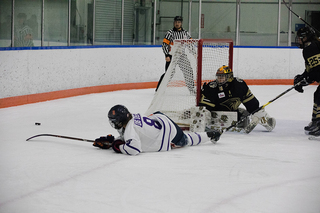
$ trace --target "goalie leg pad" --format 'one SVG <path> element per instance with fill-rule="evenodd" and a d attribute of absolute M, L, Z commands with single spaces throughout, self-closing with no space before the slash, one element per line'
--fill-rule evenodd
<path fill-rule="evenodd" d="M 253 117 L 251 122 L 244 128 L 245 133 L 249 134 L 257 125 L 259 123 L 259 119 L 257 117 Z"/>
<path fill-rule="evenodd" d="M 246 128 L 249 124 L 250 123 L 249 112 L 246 110 L 242 108 L 239 108 L 240 119 L 244 119 L 243 118 L 245 119 L 236 126 L 239 128 Z"/>
<path fill-rule="evenodd" d="M 191 110 L 191 118 L 192 122 L 190 125 L 190 131 L 193 132 L 204 132 L 207 124 L 210 121 L 211 117 L 211 113 L 204 107 L 192 107 Z"/>
<path fill-rule="evenodd" d="M 267 112 L 263 109 L 260 110 L 252 115 L 251 118 L 252 120 L 250 124 L 245 128 L 245 132 L 248 133 L 250 133 L 256 126 L 259 123 L 264 127 L 270 132 L 271 131 L 275 128 L 276 122 L 275 118 L 269 116 Z"/>
<path fill-rule="evenodd" d="M 276 122 L 275 118 L 269 116 L 269 114 L 263 109 L 257 112 L 259 114 L 257 115 L 259 118 L 259 123 L 263 126 L 270 132 L 275 128 Z"/>
<path fill-rule="evenodd" d="M 264 117 L 260 120 L 260 124 L 263 126 L 270 132 L 275 128 L 276 122 L 275 118 L 271 117 Z"/>

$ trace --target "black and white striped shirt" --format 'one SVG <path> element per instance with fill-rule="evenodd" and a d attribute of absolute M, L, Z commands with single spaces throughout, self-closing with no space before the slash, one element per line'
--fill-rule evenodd
<path fill-rule="evenodd" d="M 28 39 L 27 37 L 28 35 L 32 37 L 32 30 L 29 26 L 25 25 L 23 25 L 17 28 L 15 32 L 15 41 L 14 46 L 17 47 L 30 47 L 34 46 L 33 41 L 32 39 Z"/>
<path fill-rule="evenodd" d="M 175 28 L 174 28 L 168 31 L 167 32 L 163 40 L 162 47 L 163 51 L 166 56 L 168 56 L 171 48 L 170 45 L 173 45 L 173 41 L 176 39 L 191 39 L 190 33 L 182 28 L 179 30 Z"/>

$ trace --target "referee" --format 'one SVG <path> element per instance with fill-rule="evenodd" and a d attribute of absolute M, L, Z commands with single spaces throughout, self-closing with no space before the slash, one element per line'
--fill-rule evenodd
<path fill-rule="evenodd" d="M 14 46 L 17 47 L 30 47 L 34 46 L 32 34 L 32 30 L 26 23 L 26 19 L 27 17 L 25 13 L 19 13 L 17 17 L 18 19 L 18 21 L 16 25 L 15 32 L 14 37 L 15 35 Z"/>
<path fill-rule="evenodd" d="M 182 28 L 182 24 L 183 18 L 180 16 L 176 16 L 174 19 L 174 27 L 168 31 L 167 32 L 163 40 L 162 47 L 162 49 L 165 55 L 165 60 L 166 62 L 165 69 L 166 72 L 171 62 L 172 56 L 170 53 L 171 47 L 172 44 L 173 46 L 173 41 L 176 39 L 191 39 L 190 33 Z M 165 72 L 160 78 L 156 90 L 156 92 L 158 88 L 165 74 Z M 191 70 L 191 66 L 189 66 L 190 68 Z M 191 90 L 191 86 L 190 84 L 190 88 Z M 193 78 L 192 81 L 193 83 Z"/>

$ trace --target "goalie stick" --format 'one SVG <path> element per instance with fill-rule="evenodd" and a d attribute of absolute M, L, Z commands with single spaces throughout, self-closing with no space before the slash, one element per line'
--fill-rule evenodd
<path fill-rule="evenodd" d="M 222 130 L 221 134 L 225 132 L 226 131 L 227 131 L 236 126 L 245 120 L 248 116 L 252 115 L 260 110 L 264 108 L 268 105 L 284 95 L 285 94 L 292 90 L 293 89 L 297 86 L 298 86 L 305 80 L 301 80 L 301 81 L 291 87 L 285 91 L 280 94 L 276 97 L 265 104 L 261 106 L 252 112 L 245 116 L 235 123 L 223 130 Z"/>
<path fill-rule="evenodd" d="M 297 14 L 293 11 L 292 10 L 287 4 L 285 1 L 286 0 L 283 0 L 283 2 L 290 12 L 292 13 L 307 25 L 311 28 L 315 30 L 319 35 L 320 33 L 320 31 L 308 23 Z"/>
<path fill-rule="evenodd" d="M 31 140 L 31 139 L 42 136 L 46 136 L 57 137 L 66 139 L 75 140 L 83 141 L 88 142 L 93 142 L 91 143 L 95 142 L 94 140 L 90 140 L 81 138 L 72 137 L 59 135 L 51 134 L 38 134 L 40 135 L 36 135 L 31 137 L 25 140 L 27 141 Z"/>

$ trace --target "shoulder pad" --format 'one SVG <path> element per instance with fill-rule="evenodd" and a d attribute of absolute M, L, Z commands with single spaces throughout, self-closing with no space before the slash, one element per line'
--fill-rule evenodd
<path fill-rule="evenodd" d="M 218 86 L 217 82 L 215 80 L 210 82 L 207 84 L 207 85 L 212 88 L 214 88 Z"/>
<path fill-rule="evenodd" d="M 244 83 L 243 79 L 241 79 L 237 77 L 233 78 L 237 81 L 242 83 L 243 81 Z"/>

